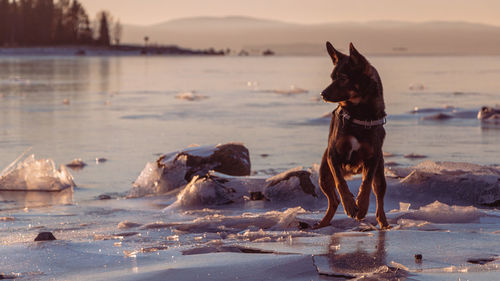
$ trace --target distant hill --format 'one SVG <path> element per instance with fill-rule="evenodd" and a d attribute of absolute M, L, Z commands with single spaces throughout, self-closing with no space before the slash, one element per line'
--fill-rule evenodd
<path fill-rule="evenodd" d="M 176 44 L 191 48 L 209 48 L 224 49 L 229 48 L 236 52 L 244 48 L 250 52 L 259 53 L 263 50 L 269 48 L 273 50 L 279 55 L 287 55 L 298 54 L 307 55 L 324 54 L 324 44 L 327 39 L 340 49 L 346 49 L 350 41 L 354 42 L 359 49 L 370 54 L 457 55 L 470 55 L 474 54 L 489 55 L 500 55 L 500 27 L 480 24 L 461 22 L 427 22 L 421 23 L 386 21 L 377 21 L 361 23 L 353 22 L 347 22 L 316 24 L 299 24 L 247 17 L 232 16 L 230 17 L 201 17 L 177 19 L 149 26 L 143 26 L 125 25 L 122 41 L 128 43 L 142 43 L 146 34 L 150 39 L 150 43 L 167 44 Z"/>

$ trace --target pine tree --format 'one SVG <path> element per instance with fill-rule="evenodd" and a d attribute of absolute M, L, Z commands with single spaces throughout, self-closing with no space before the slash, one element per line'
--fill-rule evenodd
<path fill-rule="evenodd" d="M 6 45 L 8 41 L 8 34 L 9 20 L 10 8 L 10 4 L 8 0 L 0 0 L 0 46 Z"/>
<path fill-rule="evenodd" d="M 103 46 L 110 46 L 109 23 L 108 25 L 108 21 L 109 15 L 107 12 L 103 11 L 98 15 L 100 15 L 99 26 L 99 33 L 97 41 L 97 44 Z"/>
<path fill-rule="evenodd" d="M 92 37 L 93 32 L 90 26 L 90 20 L 83 6 L 76 0 L 58 0 L 55 4 L 54 0 L 0 0 L 0 46 L 26 46 L 45 45 L 68 44 L 90 44 L 94 41 Z M 109 29 L 107 39 L 103 32 L 103 42 L 109 42 Z M 106 13 L 104 21 L 110 21 L 110 16 Z"/>

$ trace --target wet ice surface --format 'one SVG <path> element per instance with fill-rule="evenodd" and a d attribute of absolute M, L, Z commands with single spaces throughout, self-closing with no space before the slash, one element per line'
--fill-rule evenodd
<path fill-rule="evenodd" d="M 387 197 L 386 211 L 392 230 L 377 231 L 373 201 L 367 218 L 361 222 L 345 217 L 340 206 L 331 226 L 317 230 L 300 227 L 301 223 L 311 225 L 322 218 L 326 205 L 324 197 L 319 195 L 315 204 L 298 204 L 265 200 L 252 201 L 247 198 L 228 204 L 213 202 L 190 204 L 176 204 L 189 185 L 175 191 L 139 198 L 128 198 L 124 196 L 109 200 L 91 200 L 72 205 L 59 205 L 30 209 L 4 211 L 0 220 L 2 248 L 2 271 L 23 280 L 69 279 L 122 280 L 163 280 L 167 279 L 198 280 L 261 280 L 265 278 L 283 280 L 342 280 L 354 278 L 358 280 L 455 280 L 459 278 L 473 280 L 492 280 L 500 273 L 500 212 L 494 209 L 449 205 L 437 201 L 422 206 L 402 203 L 393 197 Z M 33 242 L 37 234 L 50 230 L 58 240 L 43 242 Z M 400 180 L 389 180 L 389 190 L 401 188 Z M 354 193 L 361 180 L 355 178 L 348 183 Z M 265 181 L 259 179 L 254 185 L 265 185 Z M 423 255 L 421 260 L 416 260 L 415 255 Z"/>

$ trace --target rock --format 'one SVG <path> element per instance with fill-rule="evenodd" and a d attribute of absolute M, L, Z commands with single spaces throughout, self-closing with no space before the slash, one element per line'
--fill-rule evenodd
<path fill-rule="evenodd" d="M 500 108 L 488 107 L 485 106 L 481 108 L 477 115 L 477 119 L 482 120 L 480 121 L 486 122 L 498 119 L 500 119 Z"/>
<path fill-rule="evenodd" d="M 177 203 L 184 207 L 188 207 L 210 205 L 223 205 L 231 203 L 243 197 L 247 190 L 242 186 L 240 185 L 238 180 L 234 181 L 240 188 L 236 187 L 232 187 L 230 180 L 213 175 L 209 174 L 203 176 L 195 176 L 191 181 L 181 192 L 178 196 Z"/>
<path fill-rule="evenodd" d="M 416 264 L 417 263 L 422 263 L 423 256 L 421 255 L 423 254 L 415 254 L 414 256 Z"/>
<path fill-rule="evenodd" d="M 420 159 L 425 158 L 428 156 L 412 153 L 404 155 L 404 158 L 413 159 Z"/>
<path fill-rule="evenodd" d="M 291 169 L 275 176 L 271 177 L 266 180 L 267 184 L 264 191 L 264 196 L 272 201 L 285 201 L 302 200 L 310 198 L 318 198 L 316 191 L 317 186 L 311 181 L 312 173 L 309 171 L 303 170 L 301 166 L 296 168 Z"/>
<path fill-rule="evenodd" d="M 98 199 L 101 200 L 110 200 L 111 198 L 111 196 L 106 194 L 102 194 L 98 196 Z"/>
<path fill-rule="evenodd" d="M 286 182 L 291 178 L 296 176 L 299 180 L 299 184 L 301 188 L 304 193 L 309 194 L 315 197 L 317 197 L 315 190 L 315 186 L 312 182 L 310 177 L 311 173 L 307 171 L 302 170 L 302 167 L 297 167 L 299 168 L 292 169 L 280 174 L 270 178 L 265 181 L 268 182 L 267 188 L 272 187 L 277 185 L 281 182 Z"/>
<path fill-rule="evenodd" d="M 262 192 L 258 191 L 253 191 L 255 192 L 250 192 L 250 200 L 255 201 L 264 200 L 266 199 Z"/>
<path fill-rule="evenodd" d="M 249 151 L 243 144 L 235 143 L 230 143 L 213 146 L 200 146 L 187 148 L 181 151 L 163 155 L 154 163 L 148 163 L 134 183 L 134 187 L 129 193 L 129 197 L 138 197 L 150 194 L 160 194 L 186 185 L 196 176 L 205 176 L 211 170 L 228 175 L 235 176 L 246 176 L 250 175 L 250 164 Z"/>
<path fill-rule="evenodd" d="M 434 120 L 438 121 L 443 120 L 447 120 L 453 118 L 453 116 L 443 113 L 438 113 L 436 114 L 422 117 L 422 120 Z"/>
<path fill-rule="evenodd" d="M 48 241 L 57 240 L 51 232 L 42 232 L 37 235 L 37 237 L 33 240 L 36 241 Z"/>
<path fill-rule="evenodd" d="M 78 158 L 73 160 L 69 163 L 65 165 L 68 167 L 74 169 L 81 169 L 87 165 L 82 159 Z"/>
<path fill-rule="evenodd" d="M 478 264 L 483 265 L 494 261 L 498 259 L 498 256 L 493 256 L 491 257 L 487 257 L 471 258 L 467 259 L 467 262 L 474 264 Z"/>
<path fill-rule="evenodd" d="M 311 228 L 311 227 L 308 223 L 300 221 L 298 223 L 298 227 L 300 230 L 307 229 Z"/>
<path fill-rule="evenodd" d="M 98 164 L 103 163 L 108 161 L 108 159 L 104 158 L 100 157 L 102 158 L 96 158 L 96 164 Z"/>

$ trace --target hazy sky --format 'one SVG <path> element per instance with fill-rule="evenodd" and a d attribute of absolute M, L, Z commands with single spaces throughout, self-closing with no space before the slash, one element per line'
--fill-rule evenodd
<path fill-rule="evenodd" d="M 145 25 L 157 23 L 178 18 L 198 16 L 215 16 L 242 15 L 293 22 L 306 23 L 318 23 L 338 21 L 404 20 L 409 21 L 427 21 L 432 20 L 477 22 L 500 26 L 500 1 L 495 0 L 359 0 L 218 0 L 81 0 L 92 18 L 98 11 L 103 9 L 108 10 L 123 23 Z"/>

